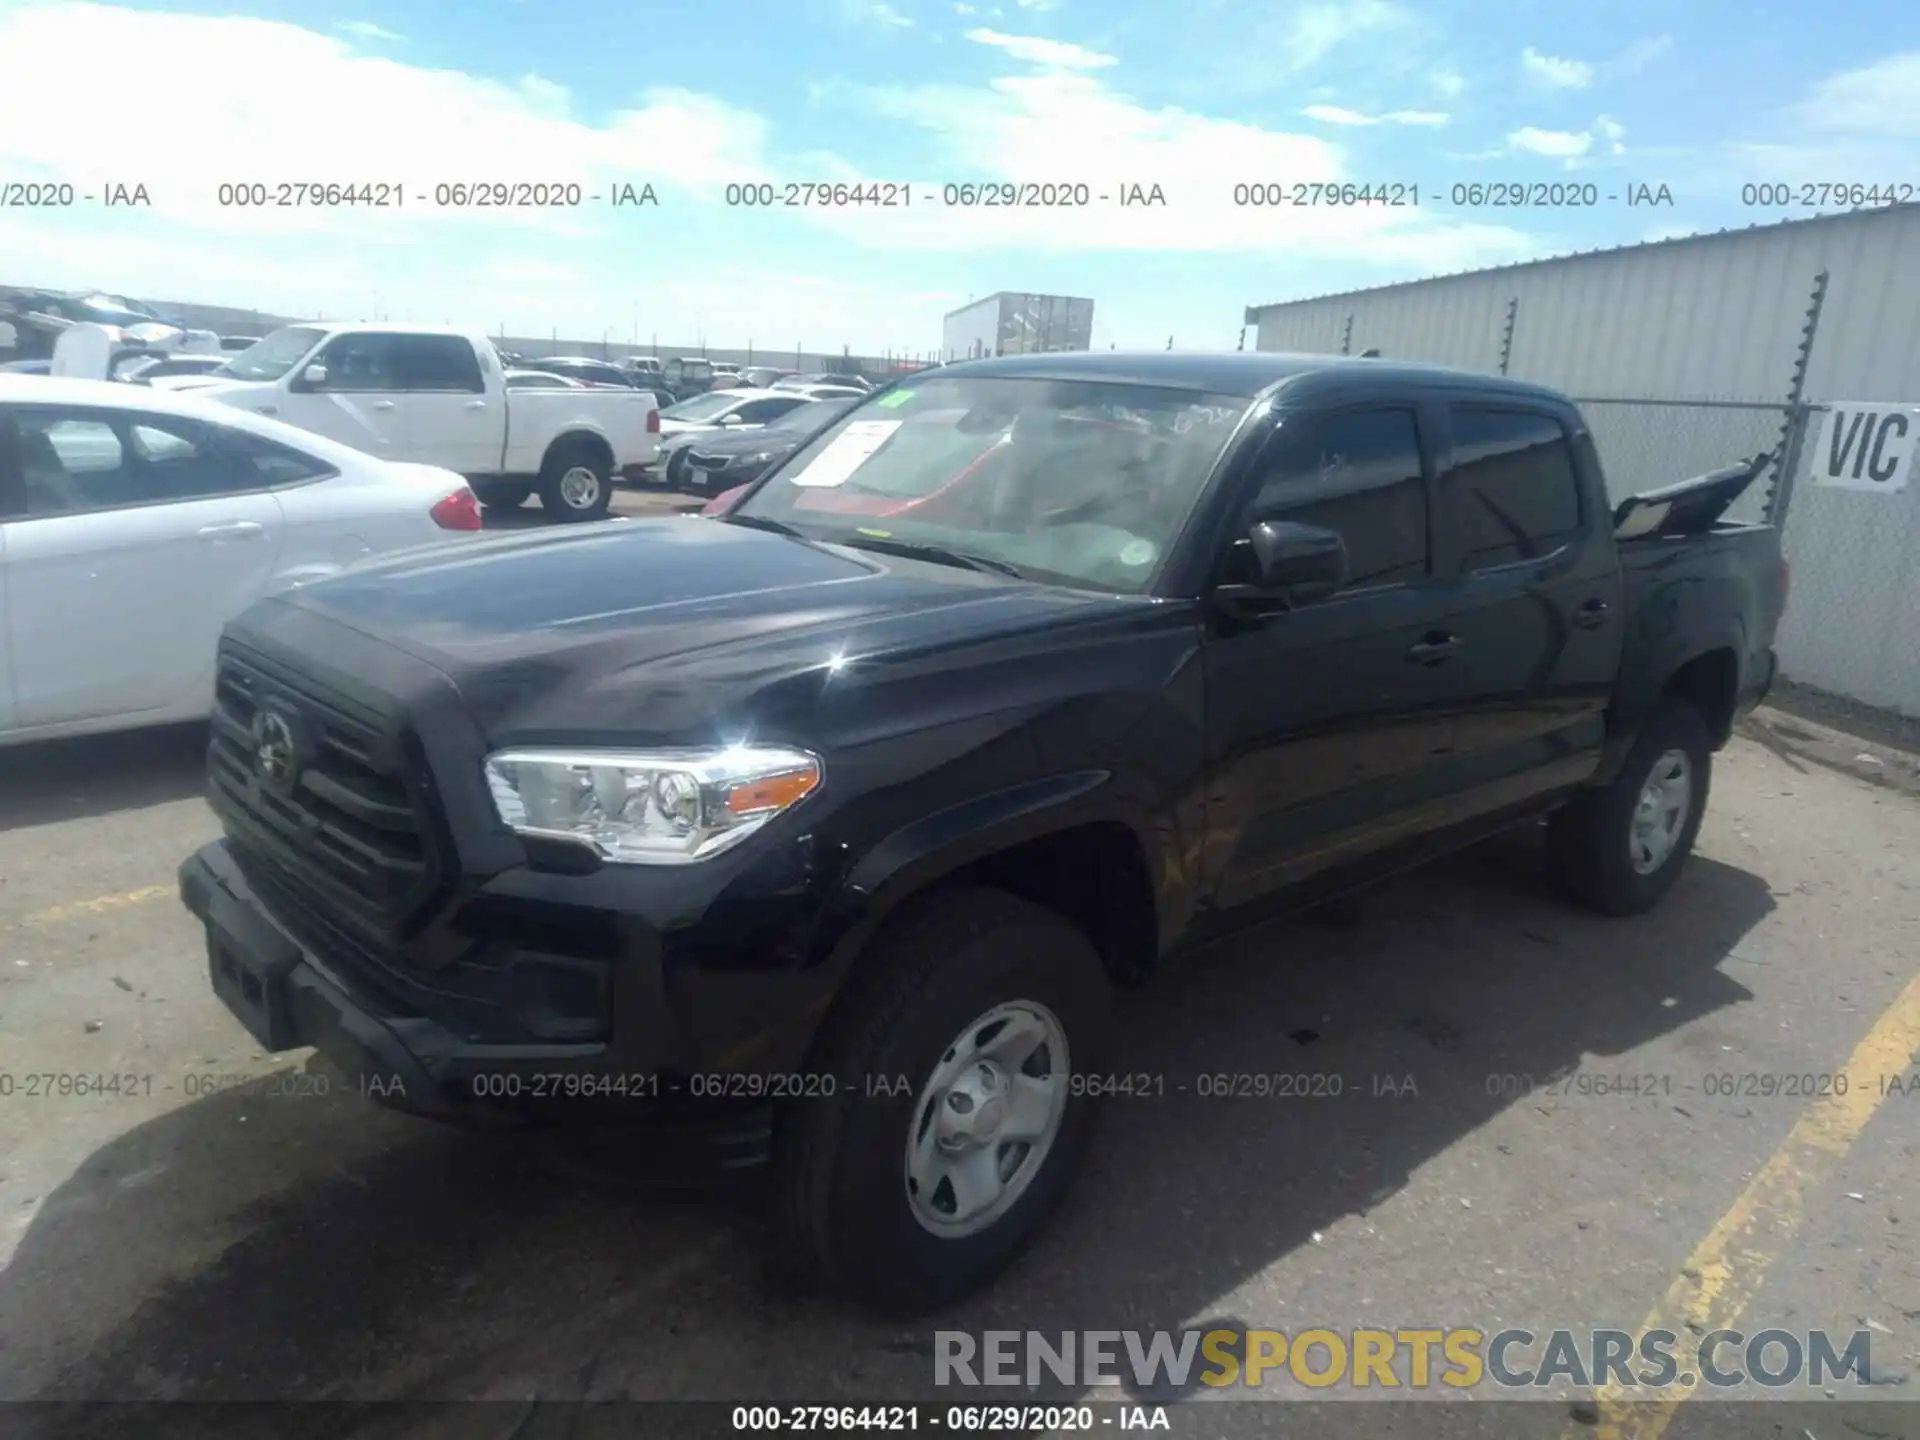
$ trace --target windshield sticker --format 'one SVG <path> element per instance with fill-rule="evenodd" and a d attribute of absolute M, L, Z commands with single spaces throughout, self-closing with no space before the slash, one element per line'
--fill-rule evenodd
<path fill-rule="evenodd" d="M 915 392 L 910 390 L 892 392 L 877 401 L 877 408 L 896 408 L 906 404 L 914 398 Z"/>
<path fill-rule="evenodd" d="M 1152 542 L 1142 539 L 1136 539 L 1129 542 L 1120 550 L 1118 558 L 1122 564 L 1132 568 L 1137 568 L 1150 564 L 1157 554 L 1157 548 Z"/>
<path fill-rule="evenodd" d="M 851 423 L 811 460 L 802 472 L 791 478 L 795 486 L 828 488 L 842 485 L 905 423 L 898 420 L 884 421 L 861 421 Z"/>

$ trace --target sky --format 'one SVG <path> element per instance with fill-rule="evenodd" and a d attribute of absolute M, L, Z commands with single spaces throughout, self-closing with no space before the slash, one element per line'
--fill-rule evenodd
<path fill-rule="evenodd" d="M 1801 184 L 1899 187 L 1920 200 L 1920 7 L 1896 0 L 1759 8 L 1726 0 L 1612 0 L 1605 6 L 1398 0 L 732 0 L 731 4 L 582 0 L 238 0 L 130 5 L 0 0 L 0 280 L 321 317 L 412 319 L 528 336 L 920 355 L 940 349 L 942 314 L 1000 289 L 1091 297 L 1096 348 L 1233 348 L 1247 306 L 1583 250 L 1813 215 Z M 298 185 L 386 185 L 399 207 L 236 204 Z M 450 201 L 534 185 L 579 203 L 481 209 Z M 1085 203 L 983 206 L 956 187 L 1021 184 L 1029 197 Z M 810 184 L 856 186 L 869 203 L 787 205 Z M 73 185 L 72 205 L 21 206 L 25 185 Z M 1501 186 L 1526 185 L 1522 199 L 1595 203 L 1487 204 Z M 105 206 L 116 185 L 142 204 Z"/>

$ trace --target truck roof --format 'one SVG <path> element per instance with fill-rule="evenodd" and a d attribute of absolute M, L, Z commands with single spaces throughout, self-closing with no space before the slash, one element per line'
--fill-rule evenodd
<path fill-rule="evenodd" d="M 1363 378 L 1384 388 L 1453 385 L 1564 401 L 1564 396 L 1546 387 L 1506 377 L 1450 367 L 1380 359 L 1293 352 L 1125 352 L 1111 351 L 1031 354 L 957 362 L 940 368 L 939 375 L 1125 382 L 1251 398 L 1283 383 L 1319 375 L 1346 385 Z"/>

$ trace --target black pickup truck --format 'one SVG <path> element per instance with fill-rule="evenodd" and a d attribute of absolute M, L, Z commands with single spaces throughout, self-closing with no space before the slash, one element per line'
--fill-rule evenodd
<path fill-rule="evenodd" d="M 984 1281 L 1032 1241 L 1076 1173 L 1108 1068 L 1111 987 L 1143 983 L 1194 944 L 1549 813 L 1550 871 L 1573 897 L 1612 915 L 1644 911 L 1674 883 L 1701 823 L 1713 754 L 1770 683 L 1787 578 L 1775 530 L 1722 518 L 1762 461 L 1611 509 L 1594 446 L 1574 404 L 1538 386 L 1434 368 L 1316 356 L 1111 354 L 1018 357 L 959 364 L 881 390 L 796 449 L 721 520 L 679 517 L 532 533 L 400 557 L 254 605 L 223 638 L 207 781 L 226 834 L 182 865 L 184 903 L 206 924 L 212 986 L 269 1050 L 313 1046 L 385 1102 L 446 1119 L 702 1134 L 724 1164 L 770 1160 L 784 1250 L 824 1281 L 895 1312 L 933 1307 Z"/>

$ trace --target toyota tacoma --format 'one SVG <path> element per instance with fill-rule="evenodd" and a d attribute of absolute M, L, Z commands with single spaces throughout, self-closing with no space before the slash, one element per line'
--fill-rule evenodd
<path fill-rule="evenodd" d="M 1701 824 L 1715 752 L 1770 685 L 1787 575 L 1775 529 L 1725 518 L 1767 457 L 1611 507 L 1594 444 L 1575 404 L 1535 384 L 1441 369 L 1332 356 L 1108 354 L 1017 356 L 957 364 L 877 391 L 773 467 L 727 514 L 539 531 L 394 559 L 257 603 L 225 632 L 207 783 L 225 834 L 182 865 L 184 903 L 205 923 L 212 987 L 267 1049 L 313 1046 L 389 1104 L 451 1120 L 701 1136 L 724 1165 L 767 1161 L 783 1249 L 823 1282 L 892 1313 L 925 1311 L 980 1285 L 1030 1244 L 1064 1195 L 1086 1150 L 1112 1048 L 1112 989 L 1147 983 L 1194 944 L 1544 816 L 1551 875 L 1572 898 L 1613 916 L 1646 911 L 1675 883 Z"/>

